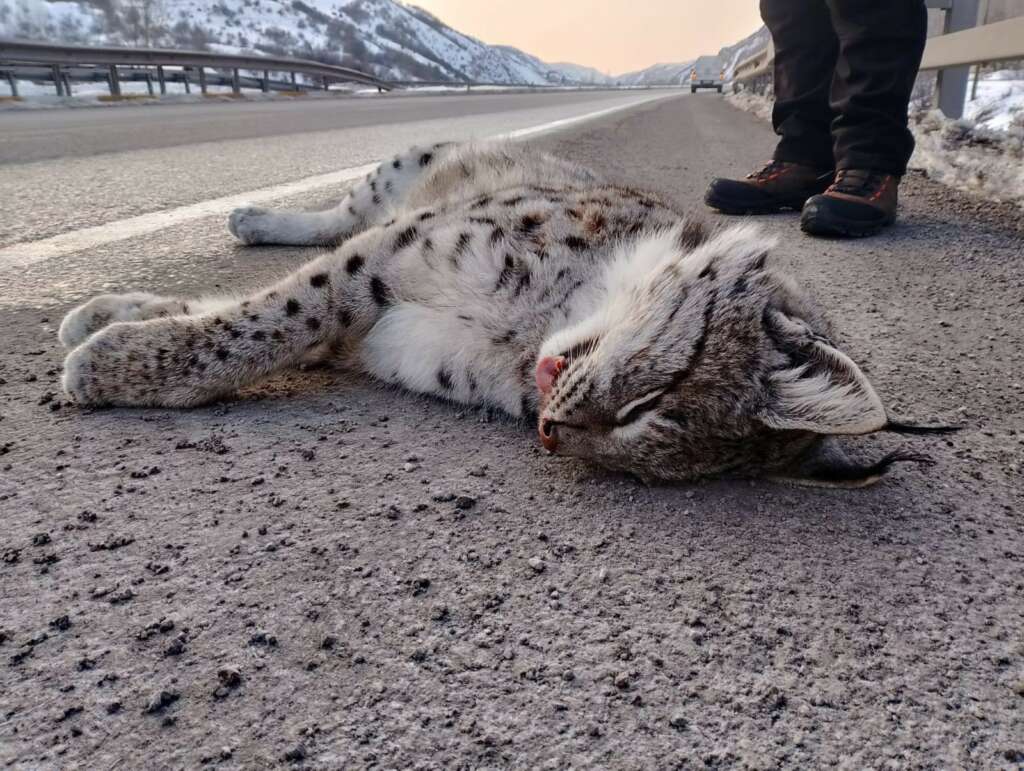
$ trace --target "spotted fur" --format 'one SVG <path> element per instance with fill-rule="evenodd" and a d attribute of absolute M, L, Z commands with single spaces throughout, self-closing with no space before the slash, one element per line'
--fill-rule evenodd
<path fill-rule="evenodd" d="M 790 280 L 768 265 L 765 236 L 746 226 L 714 233 L 650 194 L 602 182 L 586 169 L 521 146 L 503 145 L 417 147 L 385 163 L 354 188 L 337 208 L 313 214 L 243 209 L 231 215 L 230 230 L 245 243 L 339 244 L 279 283 L 243 298 L 176 299 L 143 294 L 99 296 L 68 314 L 59 337 L 71 350 L 65 363 L 64 388 L 81 405 L 189 407 L 220 399 L 276 371 L 308 360 L 328 358 L 408 389 L 463 403 L 493 406 L 515 417 L 536 416 L 542 440 L 548 448 L 652 479 L 688 479 L 731 471 L 782 476 L 805 467 L 818 483 L 828 475 L 810 461 L 828 436 L 870 433 L 888 425 L 882 402 L 857 366 L 829 340 L 829 330 Z M 857 478 L 847 467 L 841 482 Z"/>

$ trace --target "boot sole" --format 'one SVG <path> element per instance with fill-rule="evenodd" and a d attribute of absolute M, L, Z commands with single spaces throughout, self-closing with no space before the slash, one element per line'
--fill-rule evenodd
<path fill-rule="evenodd" d="M 896 216 L 888 216 L 881 220 L 870 223 L 862 223 L 839 219 L 827 212 L 813 205 L 804 208 L 800 223 L 801 230 L 809 235 L 818 236 L 848 238 L 862 238 L 871 236 L 876 234 L 896 221 Z"/>
<path fill-rule="evenodd" d="M 790 211 L 800 212 L 809 197 L 798 199 L 794 199 L 768 204 L 753 205 L 743 206 L 719 199 L 709 194 L 705 199 L 705 205 L 727 215 L 738 215 L 742 216 L 775 214 Z"/>

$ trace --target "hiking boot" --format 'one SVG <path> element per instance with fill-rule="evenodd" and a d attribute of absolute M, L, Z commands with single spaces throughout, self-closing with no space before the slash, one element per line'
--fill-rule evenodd
<path fill-rule="evenodd" d="M 824 192 L 833 181 L 834 174 L 832 170 L 815 169 L 804 165 L 782 161 L 772 161 L 762 169 L 749 175 L 743 180 L 736 180 L 717 178 L 712 181 L 705 195 L 705 204 L 726 214 L 767 214 L 790 210 L 800 210 L 811 196 Z"/>
<path fill-rule="evenodd" d="M 801 219 L 801 229 L 810 235 L 840 237 L 862 237 L 872 235 L 896 221 L 899 177 L 891 174 L 868 170 L 842 169 L 837 172 L 835 183 L 824 193 L 810 198 L 804 206 Z"/>

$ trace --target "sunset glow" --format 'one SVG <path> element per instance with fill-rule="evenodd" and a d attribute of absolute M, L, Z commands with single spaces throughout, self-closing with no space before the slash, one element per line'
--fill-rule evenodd
<path fill-rule="evenodd" d="M 572 0 L 411 0 L 458 30 L 479 38 L 487 43 L 512 45 L 550 62 L 568 62 L 595 67 L 606 74 L 620 74 L 662 62 L 680 62 L 717 51 L 753 32 L 761 23 L 755 0 Z"/>

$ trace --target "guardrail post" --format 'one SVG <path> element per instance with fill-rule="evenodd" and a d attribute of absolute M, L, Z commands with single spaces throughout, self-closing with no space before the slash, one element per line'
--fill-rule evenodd
<path fill-rule="evenodd" d="M 145 76 L 145 79 L 149 96 L 154 96 L 154 90 L 153 85 L 152 76 L 147 72 Z"/>
<path fill-rule="evenodd" d="M 56 95 L 60 97 L 64 96 L 63 89 L 63 85 L 61 71 L 59 65 L 52 65 L 52 75 L 56 89 Z"/>
<path fill-rule="evenodd" d="M 977 88 L 984 62 L 979 62 L 973 66 L 973 79 L 970 100 L 975 101 L 977 97 Z M 988 22 L 989 0 L 980 0 L 979 5 L 977 21 L 978 25 L 983 26 Z"/>
<path fill-rule="evenodd" d="M 161 96 L 165 96 L 167 92 L 165 76 L 163 66 L 159 65 L 156 67 L 157 72 L 157 76 L 160 89 Z"/>
<path fill-rule="evenodd" d="M 201 93 L 206 96 L 208 87 L 207 80 L 205 70 L 203 66 L 198 66 L 198 76 L 200 85 Z"/>
<path fill-rule="evenodd" d="M 239 69 L 234 67 L 232 78 L 232 89 L 234 94 L 238 95 L 241 93 L 240 80 Z"/>
<path fill-rule="evenodd" d="M 269 90 L 269 71 L 264 69 L 263 73 L 263 77 L 261 85 L 262 91 L 266 94 Z"/>
<path fill-rule="evenodd" d="M 111 96 L 116 97 L 120 96 L 121 94 L 120 84 L 118 75 L 117 66 L 113 64 L 109 66 L 108 75 L 108 79 Z"/>
<path fill-rule="evenodd" d="M 329 81 L 327 77 L 328 76 L 323 76 L 323 90 L 328 91 L 329 91 Z"/>
<path fill-rule="evenodd" d="M 70 76 L 65 72 L 62 77 L 64 86 L 65 96 L 69 97 L 73 96 Z"/>
<path fill-rule="evenodd" d="M 297 90 L 296 74 L 294 71 L 290 73 L 290 79 L 292 90 Z"/>
<path fill-rule="evenodd" d="M 940 70 L 937 77 L 938 107 L 949 118 L 957 119 L 962 118 L 971 66 L 964 65 Z M 956 0 L 946 14 L 945 33 L 952 33 L 975 27 L 978 22 L 979 0 Z"/>
<path fill-rule="evenodd" d="M 11 92 L 12 97 L 16 98 L 19 96 L 17 84 L 17 81 L 12 72 L 8 71 L 6 75 Z"/>
<path fill-rule="evenodd" d="M 182 78 L 186 95 L 191 93 L 190 85 L 189 72 L 189 67 L 182 67 Z"/>

